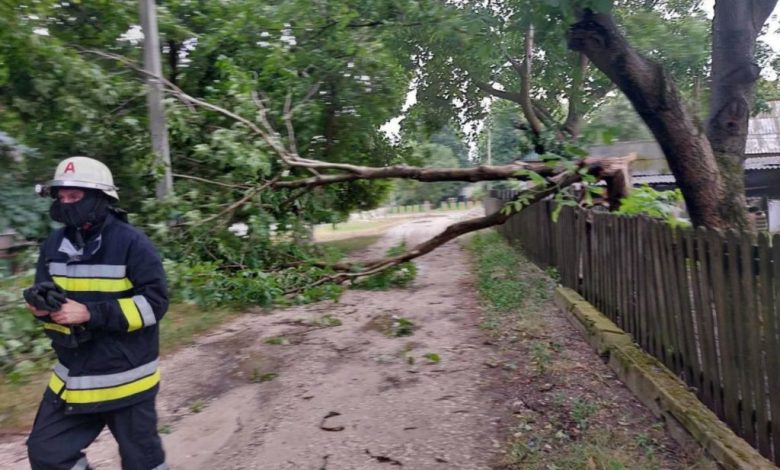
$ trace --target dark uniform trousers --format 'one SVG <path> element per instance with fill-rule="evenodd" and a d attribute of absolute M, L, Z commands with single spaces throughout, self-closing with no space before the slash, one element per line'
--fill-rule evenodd
<path fill-rule="evenodd" d="M 90 468 L 83 450 L 95 440 L 104 427 L 108 426 L 119 445 L 123 470 L 167 470 L 164 452 L 157 431 L 157 418 L 155 408 L 155 397 L 119 409 L 98 413 L 66 414 L 64 402 L 51 393 L 47 391 L 40 405 L 32 431 L 27 441 L 29 460 L 33 470 L 85 470 Z"/>

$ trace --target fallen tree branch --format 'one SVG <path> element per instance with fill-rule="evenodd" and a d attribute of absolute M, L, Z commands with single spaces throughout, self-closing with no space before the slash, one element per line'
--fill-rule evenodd
<path fill-rule="evenodd" d="M 470 182 L 504 180 L 514 178 L 521 180 L 528 179 L 520 173 L 527 171 L 532 171 L 543 176 L 550 176 L 560 173 L 564 169 L 557 167 L 551 167 L 542 162 L 517 162 L 507 165 L 489 166 L 485 165 L 468 168 L 432 168 L 397 165 L 380 168 L 351 165 L 341 165 L 349 167 L 349 173 L 321 175 L 297 180 L 279 181 L 273 184 L 273 188 L 289 188 L 312 187 L 358 180 L 397 178 L 412 179 L 423 182 L 458 181 L 466 181 Z M 324 162 L 323 166 L 330 168 L 331 164 Z"/>
<path fill-rule="evenodd" d="M 253 188 L 251 186 L 247 185 L 224 183 L 203 178 L 184 174 L 173 173 L 172 176 L 176 178 L 187 179 L 201 182 L 205 183 L 224 187 L 232 189 L 241 189 L 245 190 Z"/>
<path fill-rule="evenodd" d="M 494 226 L 503 224 L 513 215 L 519 212 L 519 210 L 501 210 L 489 215 L 471 219 L 453 224 L 437 235 L 417 245 L 405 253 L 394 257 L 372 261 L 362 264 L 363 268 L 359 270 L 350 270 L 350 264 L 339 264 L 338 268 L 341 272 L 320 279 L 308 285 L 285 292 L 287 296 L 322 284 L 331 283 L 340 284 L 351 280 L 376 274 L 384 270 L 427 254 L 436 248 L 461 235 Z M 547 179 L 547 184 L 530 189 L 520 193 L 515 197 L 515 201 L 523 198 L 525 207 L 541 200 L 581 180 L 582 176 L 578 170 L 569 170 Z M 360 266 L 356 263 L 351 265 L 353 267 Z"/>
<path fill-rule="evenodd" d="M 252 188 L 240 199 L 222 211 L 203 220 L 197 222 L 199 226 L 205 224 L 228 214 L 232 214 L 237 209 L 247 203 L 254 196 L 271 185 L 276 180 L 272 180 L 260 186 Z"/>
<path fill-rule="evenodd" d="M 309 285 L 286 292 L 285 295 L 290 295 L 315 286 L 327 283 L 341 283 L 375 274 L 391 267 L 414 259 L 424 255 L 453 239 L 464 234 L 503 224 L 513 215 L 525 208 L 550 196 L 582 180 L 584 173 L 606 181 L 608 185 L 608 194 L 612 193 L 625 195 L 629 182 L 627 177 L 629 164 L 636 159 L 636 153 L 625 156 L 613 158 L 587 158 L 582 160 L 575 166 L 545 178 L 545 184 L 535 186 L 516 195 L 514 199 L 507 204 L 517 201 L 523 201 L 522 208 L 505 208 L 492 214 L 452 224 L 439 234 L 417 245 L 410 250 L 398 256 L 361 263 L 337 263 L 333 265 L 317 264 L 321 267 L 329 267 L 341 272 L 323 278 Z"/>

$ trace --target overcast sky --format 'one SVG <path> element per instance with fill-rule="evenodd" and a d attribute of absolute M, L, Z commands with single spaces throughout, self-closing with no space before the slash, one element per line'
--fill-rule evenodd
<path fill-rule="evenodd" d="M 768 21 L 769 25 L 768 33 L 761 38 L 773 47 L 775 51 L 780 51 L 780 32 L 777 31 L 780 29 L 780 23 L 778 20 L 778 16 L 780 16 L 780 3 L 778 5 Z M 713 7 L 716 0 L 703 0 L 702 4 L 711 19 L 713 15 Z"/>

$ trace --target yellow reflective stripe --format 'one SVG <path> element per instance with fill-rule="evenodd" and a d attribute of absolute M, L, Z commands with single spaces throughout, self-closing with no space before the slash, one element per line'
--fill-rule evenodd
<path fill-rule="evenodd" d="M 82 390 L 67 390 L 62 394 L 62 398 L 69 404 L 80 404 L 101 402 L 120 399 L 140 393 L 150 389 L 160 382 L 160 373 L 158 368 L 153 374 L 133 382 L 119 386 L 100 389 Z"/>
<path fill-rule="evenodd" d="M 54 323 L 43 322 L 43 328 L 59 332 L 60 333 L 68 335 L 72 333 L 71 332 L 70 328 L 65 326 Z"/>
<path fill-rule="evenodd" d="M 52 278 L 55 283 L 67 291 L 76 292 L 85 292 L 89 291 L 96 292 L 122 292 L 132 289 L 133 285 L 128 278 L 116 279 L 92 278 L 71 278 L 59 276 L 53 276 Z"/>
<path fill-rule="evenodd" d="M 121 298 L 116 300 L 118 300 L 121 310 L 128 322 L 128 333 L 142 328 L 143 324 L 141 314 L 132 298 Z"/>
<path fill-rule="evenodd" d="M 54 373 L 53 372 L 49 382 L 49 387 L 55 394 L 59 394 L 62 389 L 65 385 L 63 381 Z"/>

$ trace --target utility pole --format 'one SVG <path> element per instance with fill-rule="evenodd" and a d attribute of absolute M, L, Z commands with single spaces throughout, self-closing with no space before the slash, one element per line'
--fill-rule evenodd
<path fill-rule="evenodd" d="M 144 59 L 143 66 L 146 71 L 153 75 L 146 78 L 147 88 L 147 103 L 152 144 L 152 149 L 156 157 L 155 164 L 164 168 L 164 177 L 157 183 L 156 194 L 158 200 L 162 199 L 173 192 L 173 185 L 167 129 L 163 101 L 163 89 L 162 84 L 158 77 L 162 77 L 162 72 L 155 0 L 139 0 L 139 6 L 142 30 L 144 37 Z"/>

